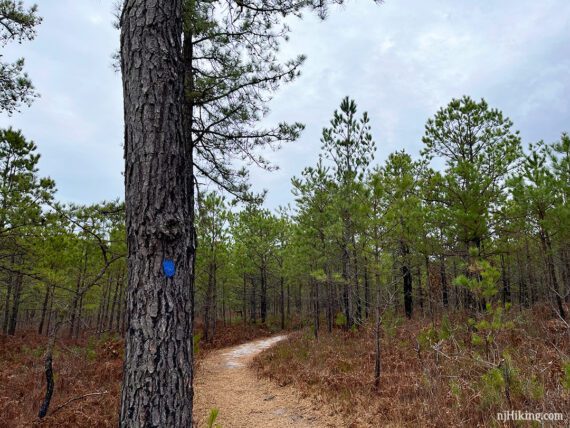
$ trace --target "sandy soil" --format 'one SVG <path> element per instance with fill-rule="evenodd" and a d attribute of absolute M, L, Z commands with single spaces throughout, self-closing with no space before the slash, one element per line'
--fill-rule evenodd
<path fill-rule="evenodd" d="M 219 409 L 219 415 L 216 421 L 223 428 L 246 427 L 250 428 L 261 427 L 265 428 L 282 427 L 340 427 L 343 423 L 334 417 L 330 410 L 314 407 L 309 400 L 301 398 L 297 391 L 290 386 L 281 387 L 267 380 L 258 378 L 249 365 L 252 358 L 263 350 L 286 338 L 286 336 L 275 336 L 270 338 L 255 341 L 231 348 L 227 348 L 211 353 L 199 366 L 195 380 L 194 416 L 200 428 L 206 426 L 206 421 L 212 407 Z"/>

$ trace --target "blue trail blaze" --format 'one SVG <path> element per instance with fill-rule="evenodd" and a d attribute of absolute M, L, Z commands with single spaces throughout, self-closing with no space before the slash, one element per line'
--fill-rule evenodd
<path fill-rule="evenodd" d="M 162 264 L 164 273 L 167 278 L 172 278 L 175 274 L 175 264 L 173 260 L 169 259 L 164 259 Z"/>

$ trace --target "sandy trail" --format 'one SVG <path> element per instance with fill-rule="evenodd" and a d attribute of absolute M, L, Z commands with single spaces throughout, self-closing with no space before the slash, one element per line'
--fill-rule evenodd
<path fill-rule="evenodd" d="M 282 427 L 342 427 L 342 423 L 323 409 L 317 409 L 307 399 L 303 399 L 293 387 L 281 387 L 265 379 L 259 379 L 249 365 L 252 358 L 263 350 L 286 338 L 286 336 L 275 336 L 270 338 L 250 342 L 242 345 L 213 352 L 202 361 L 197 371 L 195 381 L 194 416 L 200 428 L 206 426 L 206 420 L 212 408 L 219 408 L 219 415 L 216 423 L 223 428 L 246 427 L 250 428 L 261 427 L 265 428 Z"/>

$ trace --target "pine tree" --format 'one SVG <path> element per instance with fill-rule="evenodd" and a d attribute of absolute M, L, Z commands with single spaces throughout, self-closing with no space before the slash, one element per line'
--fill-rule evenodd
<path fill-rule="evenodd" d="M 42 20 L 37 13 L 37 4 L 25 9 L 22 0 L 0 0 L 0 9 L 0 47 L 4 47 L 10 42 L 14 41 L 20 43 L 26 40 L 33 40 L 36 35 L 36 28 Z M 13 63 L 9 63 L 0 61 L 0 110 L 11 114 L 19 110 L 22 104 L 30 105 L 33 100 L 37 95 L 29 77 L 24 71 L 24 59 L 20 58 Z"/>

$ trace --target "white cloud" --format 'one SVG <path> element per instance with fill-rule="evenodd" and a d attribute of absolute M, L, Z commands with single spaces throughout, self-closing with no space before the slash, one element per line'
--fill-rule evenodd
<path fill-rule="evenodd" d="M 321 22 L 316 16 L 306 13 L 303 21 L 291 20 L 291 41 L 282 48 L 283 59 L 306 53 L 308 58 L 300 78 L 277 94 L 271 105 L 270 121 L 303 121 L 308 127 L 299 141 L 267 156 L 282 167 L 278 172 L 268 173 L 253 169 L 251 176 L 257 189 L 269 188 L 268 205 L 272 207 L 291 201 L 289 178 L 317 160 L 320 149 L 320 133 L 345 94 L 355 98 L 360 108 L 369 112 L 378 149 L 377 161 L 382 161 L 390 152 L 404 148 L 414 155 L 418 155 L 425 121 L 452 98 L 465 94 L 484 98 L 511 117 L 527 141 L 556 139 L 563 130 L 570 130 L 570 31 L 570 3 L 566 0 L 504 0 L 500 2 L 392 0 L 379 6 L 368 0 L 352 0 L 342 7 L 333 8 L 327 21 Z M 111 69 L 111 55 L 118 45 L 118 33 L 112 28 L 114 0 L 60 0 L 40 3 L 40 12 L 45 18 L 35 42 L 9 48 L 4 52 L 8 59 L 25 56 L 28 70 L 42 96 L 33 107 L 11 118 L 0 118 L 0 126 L 15 125 L 36 142 L 42 152 L 41 171 L 56 179 L 62 199 L 88 202 L 122 196 L 122 108 L 120 79 Z"/>

